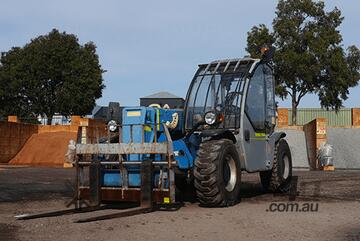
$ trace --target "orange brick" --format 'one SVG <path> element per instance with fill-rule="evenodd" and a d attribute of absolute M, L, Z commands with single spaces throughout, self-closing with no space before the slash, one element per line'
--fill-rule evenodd
<path fill-rule="evenodd" d="M 352 126 L 360 126 L 360 108 L 352 108 Z"/>
<path fill-rule="evenodd" d="M 288 109 L 286 108 L 278 108 L 278 127 L 280 128 L 286 126 L 288 126 L 288 122 L 289 118 L 288 113 Z"/>
<path fill-rule="evenodd" d="M 8 122 L 16 122 L 14 123 L 19 122 L 19 120 L 17 116 L 8 116 Z"/>
<path fill-rule="evenodd" d="M 335 171 L 335 167 L 333 166 L 324 166 L 323 169 L 325 171 Z"/>

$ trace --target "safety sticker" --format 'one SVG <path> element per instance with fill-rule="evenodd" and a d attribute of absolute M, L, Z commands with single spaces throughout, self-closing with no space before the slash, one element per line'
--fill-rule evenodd
<path fill-rule="evenodd" d="M 263 133 L 255 132 L 255 137 L 265 137 L 266 135 L 266 133 Z"/>
<path fill-rule="evenodd" d="M 164 197 L 163 202 L 167 204 L 171 203 L 170 202 L 170 198 L 168 197 Z"/>
<path fill-rule="evenodd" d="M 141 112 L 139 111 L 128 111 L 127 114 L 128 117 L 132 117 L 141 116 Z"/>

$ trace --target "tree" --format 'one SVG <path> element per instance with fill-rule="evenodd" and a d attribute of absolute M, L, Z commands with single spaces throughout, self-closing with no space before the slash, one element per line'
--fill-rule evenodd
<path fill-rule="evenodd" d="M 302 98 L 309 93 L 317 93 L 322 108 L 339 110 L 342 106 L 342 102 L 348 98 L 349 88 L 356 86 L 360 77 L 359 71 L 360 63 L 360 50 L 355 46 L 350 46 L 347 51 L 342 48 L 342 37 L 338 29 L 344 19 L 341 15 L 341 11 L 335 7 L 332 11 L 326 12 L 324 2 L 320 1 L 304 0 L 280 0 L 277 6 L 276 15 L 272 23 L 273 33 L 263 24 L 254 27 L 248 32 L 247 45 L 246 50 L 254 57 L 260 57 L 260 48 L 264 45 L 274 45 L 277 49 L 274 58 L 274 68 L 276 84 L 276 93 L 283 99 L 290 96 L 292 101 L 292 123 L 296 125 L 297 113 L 297 108 Z"/>
<path fill-rule="evenodd" d="M 48 117 L 48 124 L 51 124 L 52 117 L 55 113 L 67 116 L 72 115 L 84 115 L 90 113 L 95 105 L 95 101 L 102 96 L 102 91 L 104 87 L 102 75 L 104 71 L 101 67 L 94 43 L 90 42 L 80 46 L 77 36 L 65 32 L 61 33 L 58 30 L 54 29 L 46 35 L 37 37 L 23 47 L 15 47 L 7 52 L 1 54 L 0 65 L 0 86 L 2 90 L 0 93 L 0 107 L 2 115 L 14 114 L 24 118 L 33 117 L 39 115 Z"/>

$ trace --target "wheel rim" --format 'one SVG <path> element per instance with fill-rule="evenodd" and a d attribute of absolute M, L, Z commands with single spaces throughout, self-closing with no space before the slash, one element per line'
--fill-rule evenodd
<path fill-rule="evenodd" d="M 237 180 L 237 176 L 235 160 L 229 155 L 225 158 L 224 165 L 224 169 L 223 174 L 225 186 L 225 189 L 229 192 L 233 191 L 235 187 Z"/>
<path fill-rule="evenodd" d="M 284 163 L 283 172 L 283 178 L 286 179 L 289 177 L 290 166 L 289 162 L 289 158 L 286 154 L 283 158 L 283 165 Z"/>

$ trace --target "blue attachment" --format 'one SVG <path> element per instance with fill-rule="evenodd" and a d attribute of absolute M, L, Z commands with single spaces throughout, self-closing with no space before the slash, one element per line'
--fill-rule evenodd
<path fill-rule="evenodd" d="M 173 141 L 173 148 L 175 156 L 175 161 L 176 159 L 178 163 L 178 167 L 181 169 L 188 169 L 192 167 L 194 158 L 192 155 L 185 142 L 183 139 L 181 139 L 179 140 Z"/>
<path fill-rule="evenodd" d="M 201 138 L 199 134 L 191 134 L 187 141 L 188 145 L 187 145 L 191 154 L 194 160 L 196 157 L 196 155 L 201 143 Z"/>
<path fill-rule="evenodd" d="M 154 142 L 154 133 L 155 124 L 156 122 L 157 136 L 157 142 L 166 142 L 166 137 L 162 123 L 171 122 L 173 113 L 178 113 L 179 119 L 178 125 L 175 129 L 169 130 L 171 135 L 181 136 L 183 132 L 183 110 L 165 109 L 161 109 L 149 107 L 127 107 L 123 109 L 122 138 L 122 143 L 141 143 L 144 135 L 144 142 Z M 186 141 L 183 139 L 173 141 L 173 146 L 176 162 L 177 160 L 179 169 L 188 169 L 193 167 L 193 163 L 196 153 L 198 144 L 196 138 L 191 137 Z M 122 186 L 122 177 L 119 169 L 104 169 L 102 172 L 102 186 Z M 128 172 L 128 183 L 130 187 L 138 187 L 141 185 L 140 166 L 125 166 Z M 149 155 L 151 154 L 130 154 L 125 156 L 126 161 L 141 161 L 150 158 L 157 161 L 162 160 L 161 154 Z M 159 178 L 159 170 L 153 174 L 154 185 L 157 185 Z M 167 183 L 164 183 L 166 188 Z"/>
<path fill-rule="evenodd" d="M 119 170 L 107 170 L 103 172 L 102 173 L 102 177 L 101 179 L 102 181 L 101 185 L 104 186 L 113 187 L 122 186 L 122 176 L 120 175 Z M 140 178 L 139 173 L 135 173 L 131 174 L 130 172 L 129 179 L 129 186 L 132 187 L 137 187 L 141 185 L 140 181 L 139 183 Z M 160 176 L 159 172 L 155 172 L 153 180 L 154 180 L 153 185 L 155 187 L 156 187 L 159 181 L 159 176 Z M 165 183 L 164 184 L 164 188 L 168 188 L 168 182 L 167 182 Z"/>
<path fill-rule="evenodd" d="M 112 170 L 108 169 L 110 170 L 103 170 L 101 174 L 101 178 L 102 182 L 101 185 L 104 186 L 121 186 L 122 184 L 122 177 L 119 172 L 119 170 Z"/>
<path fill-rule="evenodd" d="M 122 143 L 130 143 L 131 141 L 134 143 L 141 143 L 142 139 L 142 124 L 148 124 L 155 123 L 154 109 L 147 110 L 146 108 L 142 107 L 138 107 L 134 108 L 123 108 L 123 116 L 122 139 Z M 144 142 L 152 142 L 154 138 L 154 131 L 145 131 L 144 136 L 145 139 Z M 139 154 L 132 154 L 127 156 L 127 161 L 142 161 L 143 156 Z M 141 169 L 138 167 L 129 167 L 128 170 L 134 170 L 138 171 Z"/>
<path fill-rule="evenodd" d="M 116 169 L 107 169 L 102 172 L 102 186 L 121 186 L 122 184 L 122 177 L 120 174 L 120 170 Z M 141 182 L 140 173 L 138 172 L 129 172 L 128 175 L 128 183 L 130 187 L 136 187 L 140 186 Z"/>

